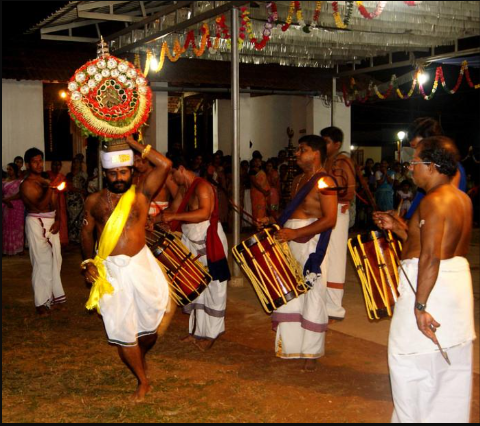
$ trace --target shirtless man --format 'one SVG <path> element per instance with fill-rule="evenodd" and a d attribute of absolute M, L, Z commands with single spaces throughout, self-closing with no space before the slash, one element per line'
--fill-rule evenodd
<path fill-rule="evenodd" d="M 204 265 L 208 267 L 212 280 L 205 290 L 191 303 L 183 308 L 184 313 L 190 314 L 189 329 L 189 335 L 183 340 L 193 342 L 200 350 L 204 351 L 210 349 L 215 341 L 225 331 L 225 315 L 227 292 L 227 282 L 230 277 L 227 259 L 228 247 L 227 240 L 218 216 L 218 203 L 215 191 L 211 184 L 204 179 L 197 177 L 193 171 L 189 170 L 183 157 L 175 157 L 173 161 L 172 176 L 179 189 L 176 196 L 169 209 L 161 213 L 161 219 L 164 223 L 172 225 L 172 230 L 179 230 L 181 224 L 182 242 Z"/>
<path fill-rule="evenodd" d="M 272 315 L 273 326 L 276 331 L 276 355 L 281 358 L 289 359 L 298 358 L 306 360 L 303 367 L 306 371 L 316 370 L 316 360 L 325 354 L 325 333 L 327 329 L 328 317 L 326 307 L 327 256 L 321 260 L 311 258 L 318 253 L 319 245 L 326 251 L 331 228 L 335 226 L 337 215 L 337 192 L 318 189 L 318 175 L 313 181 L 313 176 L 319 173 L 324 173 L 323 179 L 328 186 L 332 187 L 336 186 L 334 180 L 326 174 L 322 165 L 326 155 L 326 141 L 319 136 L 310 135 L 301 137 L 296 155 L 298 165 L 304 173 L 293 180 L 293 199 L 278 222 L 283 226 L 277 233 L 277 238 L 288 243 L 292 253 L 297 260 L 311 288 L 307 293 L 303 294 L 277 309 Z M 296 200 L 301 198 L 296 196 L 308 182 L 314 184 L 298 206 Z M 322 233 L 325 233 L 321 243 L 317 246 Z"/>
<path fill-rule="evenodd" d="M 171 174 L 168 174 L 165 184 L 152 198 L 148 214 L 147 227 L 151 228 L 153 224 L 153 219 L 161 213 L 161 212 L 169 207 L 169 202 L 173 200 L 177 192 L 178 188 L 172 178 Z M 152 164 L 146 159 L 141 157 L 141 153 L 135 151 L 134 164 L 135 172 L 133 178 L 133 184 L 139 186 L 144 181 L 146 177 L 153 169 Z"/>
<path fill-rule="evenodd" d="M 21 198 L 25 205 L 27 212 L 25 228 L 29 246 L 30 259 L 33 267 L 32 282 L 37 313 L 42 316 L 47 316 L 53 306 L 66 302 L 66 299 L 60 276 L 62 261 L 61 249 L 59 236 L 60 222 L 60 212 L 58 206 L 58 192 L 51 184 L 49 180 L 43 179 L 42 174 L 44 165 L 43 152 L 34 147 L 25 152 L 25 162 L 29 168 L 29 174 L 22 183 L 20 187 Z"/>
<path fill-rule="evenodd" d="M 92 310 L 95 306 L 102 315 L 109 342 L 117 345 L 120 357 L 138 379 L 138 387 L 133 396 L 135 401 L 142 401 L 151 387 L 146 376 L 146 366 L 145 355 L 153 346 L 157 339 L 157 333 L 163 335 L 175 311 L 169 296 L 168 283 L 156 260 L 146 245 L 145 226 L 151 199 L 165 182 L 172 162 L 149 146 L 145 147 L 128 136 L 127 142 L 132 148 L 138 151 L 154 165 L 153 170 L 138 187 L 132 186 L 133 154 L 131 150 L 101 153 L 102 166 L 105 170 L 106 188 L 89 196 L 85 204 L 85 217 L 82 230 L 82 253 L 85 260 L 82 264 L 86 281 L 94 284 L 86 307 Z M 94 235 L 95 229 L 100 240 L 97 256 L 92 260 L 95 248 Z"/>
<path fill-rule="evenodd" d="M 403 241 L 402 265 L 416 291 L 415 295 L 403 273 L 400 269 L 399 299 L 396 304 L 389 337 L 389 364 L 394 404 L 393 422 L 439 423 L 469 422 L 472 381 L 472 341 L 475 337 L 473 315 L 473 299 L 471 277 L 468 262 L 465 258 L 470 242 L 472 223 L 472 206 L 469 197 L 450 182 L 457 170 L 457 150 L 452 140 L 442 136 L 434 136 L 422 140 L 417 146 L 410 165 L 416 185 L 425 190 L 426 194 L 408 224 L 398 217 L 386 212 L 375 212 L 374 219 L 380 228 L 391 230 Z M 450 359 L 451 365 L 447 364 L 436 346 L 439 341 Z"/>
<path fill-rule="evenodd" d="M 335 177 L 338 186 L 345 188 L 338 192 L 337 223 L 332 233 L 329 245 L 329 259 L 327 283 L 327 311 L 330 321 L 336 321 L 343 320 L 345 316 L 345 310 L 342 304 L 344 289 L 346 271 L 347 253 L 347 245 L 350 216 L 349 211 L 350 205 L 355 195 L 355 170 L 352 161 L 345 153 L 340 151 L 344 137 L 342 130 L 336 127 L 329 127 L 321 130 L 320 134 L 326 140 L 327 146 L 327 158 L 325 164 L 325 168 L 328 173 Z"/>

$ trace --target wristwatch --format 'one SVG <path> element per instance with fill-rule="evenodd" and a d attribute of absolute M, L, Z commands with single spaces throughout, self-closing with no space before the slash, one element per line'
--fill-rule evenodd
<path fill-rule="evenodd" d="M 418 303 L 420 302 L 415 302 L 415 309 L 419 310 L 420 311 L 425 311 L 427 305 L 426 304 Z"/>

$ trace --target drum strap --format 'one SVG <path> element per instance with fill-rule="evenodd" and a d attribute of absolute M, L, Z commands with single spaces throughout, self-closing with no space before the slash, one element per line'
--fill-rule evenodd
<path fill-rule="evenodd" d="M 218 225 L 219 221 L 218 210 L 218 202 L 215 188 L 214 191 L 214 208 L 210 220 L 210 224 L 207 230 L 206 241 L 206 248 L 207 260 L 209 271 L 213 279 L 222 282 L 230 279 L 230 273 L 228 263 L 222 243 L 218 235 Z M 184 212 L 190 199 L 199 183 L 203 181 L 209 184 L 205 179 L 200 178 L 196 178 L 186 193 L 176 213 L 180 213 Z M 171 227 L 172 231 L 179 231 L 182 222 L 177 221 L 173 221 Z"/>
<path fill-rule="evenodd" d="M 332 228 L 321 233 L 315 252 L 310 254 L 303 268 L 304 277 L 310 274 L 321 274 L 321 264 L 325 256 L 328 246 L 332 230 Z M 331 177 L 336 183 L 336 179 L 332 176 L 324 172 L 321 172 L 316 174 L 298 191 L 293 199 L 289 204 L 279 219 L 279 223 L 282 227 L 294 212 L 317 183 L 320 178 L 327 176 Z"/>

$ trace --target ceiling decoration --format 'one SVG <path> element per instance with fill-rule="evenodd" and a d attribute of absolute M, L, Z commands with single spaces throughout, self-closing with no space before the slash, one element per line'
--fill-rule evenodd
<path fill-rule="evenodd" d="M 334 67 L 338 65 L 357 64 L 366 59 L 387 55 L 396 52 L 413 52 L 426 51 L 439 46 L 454 46 L 458 39 L 480 35 L 480 3 L 475 1 L 434 1 L 412 2 L 397 1 L 379 2 L 374 1 L 356 2 L 307 1 L 295 2 L 211 2 L 207 1 L 187 2 L 72 2 L 32 29 L 41 31 L 44 36 L 52 37 L 56 28 L 63 31 L 69 27 L 69 36 L 74 37 L 73 25 L 80 26 L 94 25 L 99 36 L 105 21 L 120 21 L 127 27 L 116 33 L 101 34 L 109 41 L 111 52 L 128 52 L 145 53 L 150 50 L 158 57 L 163 43 L 167 42 L 172 50 L 176 40 L 183 46 L 190 30 L 194 30 L 196 46 L 200 46 L 202 37 L 205 33 L 205 25 L 209 26 L 210 38 L 214 41 L 217 31 L 217 17 L 226 16 L 217 49 L 206 49 L 201 59 L 230 61 L 230 41 L 227 37 L 230 24 L 229 9 L 233 6 L 249 8 L 243 18 L 244 37 L 241 41 L 240 61 L 244 63 L 263 64 L 274 63 L 284 65 L 304 67 Z M 191 48 L 184 53 L 186 57 L 197 57 Z M 266 34 L 269 39 L 259 51 L 258 44 L 263 42 Z"/>

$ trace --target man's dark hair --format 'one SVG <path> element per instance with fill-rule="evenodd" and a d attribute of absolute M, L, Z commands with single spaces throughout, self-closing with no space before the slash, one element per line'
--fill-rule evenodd
<path fill-rule="evenodd" d="M 252 159 L 259 158 L 261 161 L 263 158 L 263 157 L 261 153 L 259 152 L 261 151 L 255 150 L 252 154 Z"/>
<path fill-rule="evenodd" d="M 439 173 L 452 177 L 456 174 L 458 166 L 457 167 L 458 150 L 453 140 L 444 136 L 433 136 L 421 140 L 418 146 L 421 150 L 419 156 L 423 161 L 435 163 L 437 169 Z"/>
<path fill-rule="evenodd" d="M 27 150 L 24 155 L 24 159 L 25 163 L 29 164 L 32 158 L 36 156 L 41 155 L 42 159 L 44 158 L 44 155 L 42 151 L 37 148 L 34 147 Z"/>
<path fill-rule="evenodd" d="M 328 127 L 321 130 L 320 135 L 323 137 L 329 137 L 334 142 L 338 142 L 343 143 L 344 137 L 344 135 L 341 129 L 337 128 L 338 127 L 330 126 L 332 127 Z"/>
<path fill-rule="evenodd" d="M 7 167 L 8 166 L 10 166 L 13 170 L 15 174 L 16 177 L 18 177 L 18 173 L 19 171 L 18 166 L 14 163 L 8 163 Z"/>
<path fill-rule="evenodd" d="M 174 156 L 171 158 L 172 164 L 172 168 L 178 170 L 180 166 L 183 166 L 184 168 L 189 169 L 189 166 L 186 160 L 183 156 L 180 156 L 176 155 L 178 156 Z"/>
<path fill-rule="evenodd" d="M 24 161 L 23 157 L 19 156 L 17 156 L 14 158 L 14 162 L 15 162 L 19 159 L 23 162 Z"/>
<path fill-rule="evenodd" d="M 323 162 L 326 160 L 327 156 L 327 151 L 326 142 L 324 138 L 320 136 L 316 135 L 305 135 L 299 139 L 298 143 L 304 143 L 315 151 L 319 151 L 321 155 L 321 161 Z"/>
<path fill-rule="evenodd" d="M 408 136 L 409 140 L 419 137 L 426 138 L 434 136 L 442 136 L 444 133 L 438 121 L 430 117 L 422 117 L 416 119 L 410 126 L 408 130 Z"/>

